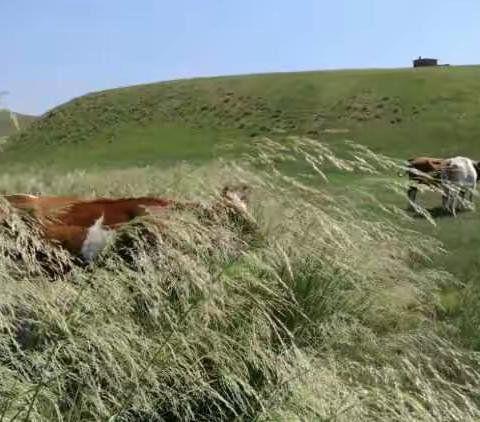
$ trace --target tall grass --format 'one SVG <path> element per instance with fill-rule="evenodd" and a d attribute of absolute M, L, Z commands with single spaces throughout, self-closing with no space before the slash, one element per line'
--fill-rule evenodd
<path fill-rule="evenodd" d="M 184 165 L 166 172 L 153 168 L 90 173 L 1 175 L 1 191 L 35 191 L 54 194 L 105 195 L 167 195 L 203 201 L 206 208 L 226 182 L 247 182 L 253 187 L 251 214 L 235 218 L 220 214 L 208 221 L 192 210 L 162 214 L 160 231 L 155 229 L 156 216 L 121 230 L 95 265 L 86 269 L 73 268 L 66 279 L 53 282 L 38 262 L 70 265 L 68 256 L 54 248 L 42 249 L 38 236 L 5 205 L 0 262 L 3 292 L 0 301 L 0 414 L 3 420 L 66 421 L 107 420 L 221 421 L 226 420 L 394 420 L 403 421 L 476 420 L 480 417 L 478 355 L 456 344 L 452 326 L 437 320 L 439 288 L 456 282 L 451 275 L 429 267 L 429 257 L 443 251 L 438 243 L 392 223 L 402 212 L 384 207 L 389 218 L 366 219 L 352 199 L 328 193 L 328 171 L 380 172 L 385 163 L 392 169 L 396 165 L 357 147 L 348 158 L 340 158 L 324 145 L 304 139 L 291 138 L 280 144 L 263 139 L 253 154 L 237 162 L 218 162 L 196 169 Z M 309 163 L 315 176 L 292 178 L 281 170 L 300 161 Z"/>

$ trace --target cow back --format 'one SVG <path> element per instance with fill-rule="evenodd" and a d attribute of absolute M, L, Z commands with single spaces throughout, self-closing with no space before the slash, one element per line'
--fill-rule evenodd
<path fill-rule="evenodd" d="M 90 227 L 103 215 L 105 226 L 111 227 L 126 223 L 137 217 L 148 214 L 149 208 L 165 208 L 172 204 L 171 200 L 160 198 L 144 197 L 142 198 L 123 198 L 117 199 L 103 198 L 86 201 L 80 201 L 72 203 L 53 216 L 58 224 L 86 227 Z"/>
<path fill-rule="evenodd" d="M 418 182 L 427 184 L 430 183 L 435 183 L 439 181 L 441 176 L 441 171 L 444 165 L 446 160 L 440 158 L 422 157 L 417 157 L 413 159 L 409 159 L 408 169 L 407 171 L 410 179 Z"/>

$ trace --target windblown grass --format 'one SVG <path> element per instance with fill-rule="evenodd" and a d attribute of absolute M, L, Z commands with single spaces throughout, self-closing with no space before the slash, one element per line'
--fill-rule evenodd
<path fill-rule="evenodd" d="M 64 281 L 51 282 L 43 271 L 34 271 L 37 247 L 27 247 L 35 238 L 26 225 L 16 224 L 19 236 L 10 236 L 10 225 L 2 233 L 0 343 L 0 414 L 6 420 L 18 419 L 40 421 L 132 420 L 199 421 L 242 420 L 394 420 L 403 421 L 476 420 L 480 417 L 478 355 L 459 346 L 452 326 L 437 320 L 439 288 L 457 283 L 450 274 L 430 268 L 429 257 L 443 252 L 440 244 L 391 222 L 406 217 L 400 211 L 384 207 L 388 217 L 366 218 L 351 198 L 329 194 L 325 186 L 329 171 L 380 172 L 379 162 L 394 166 L 395 162 L 379 160 L 367 150 L 356 149 L 349 158 L 340 158 L 321 144 L 294 138 L 279 144 L 263 140 L 255 154 L 237 162 L 220 162 L 197 169 L 182 166 L 164 173 L 154 168 L 88 173 L 1 176 L 0 190 L 85 195 L 166 195 L 202 200 L 206 205 L 226 182 L 248 182 L 253 188 L 251 214 L 235 220 L 221 215 L 208 224 L 192 211 L 166 213 L 161 216 L 162 230 L 154 230 L 149 222 L 136 222 L 119 234 L 95 265 L 84 270 L 75 268 Z M 318 176 L 292 179 L 281 170 L 301 160 L 308 162 Z M 68 264 L 68 257 L 52 249 L 43 252 L 55 262 Z M 125 235 L 135 249 L 134 258 L 121 253 Z M 17 218 L 5 210 L 8 221 Z M 18 249 L 23 256 L 8 253 Z"/>

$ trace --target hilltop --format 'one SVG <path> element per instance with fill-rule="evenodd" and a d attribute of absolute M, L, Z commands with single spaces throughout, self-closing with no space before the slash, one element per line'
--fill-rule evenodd
<path fill-rule="evenodd" d="M 0 110 L 0 137 L 8 136 L 14 133 L 18 130 L 16 126 L 16 122 L 12 118 L 12 113 L 8 110 Z M 28 127 L 31 123 L 38 118 L 34 116 L 21 114 L 17 113 L 13 113 L 14 118 L 16 118 L 20 129 L 24 129 Z"/>
<path fill-rule="evenodd" d="M 467 152 L 480 155 L 480 145 L 474 141 L 480 130 L 479 105 L 480 67 L 459 67 L 385 70 L 331 71 L 205 78 L 141 85 L 93 93 L 75 99 L 50 111 L 26 130 L 13 137 L 1 159 L 18 162 L 42 162 L 42 158 L 69 166 L 146 164 L 156 162 L 169 162 L 185 159 L 205 160 L 212 157 L 215 147 L 230 143 L 241 147 L 248 144 L 250 138 L 261 135 L 275 136 L 281 133 L 306 135 L 331 142 L 348 138 L 369 146 L 376 151 L 402 157 L 413 154 L 450 155 Z"/>

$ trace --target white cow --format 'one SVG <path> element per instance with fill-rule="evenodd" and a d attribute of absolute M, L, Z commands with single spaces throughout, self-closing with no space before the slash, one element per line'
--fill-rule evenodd
<path fill-rule="evenodd" d="M 447 159 L 444 164 L 441 171 L 441 178 L 444 191 L 443 206 L 455 216 L 458 198 L 459 194 L 464 199 L 466 192 L 470 208 L 474 210 L 473 199 L 473 195 L 476 188 L 477 181 L 480 175 L 479 170 L 479 162 L 463 157 L 458 156 L 453 158 Z"/>

